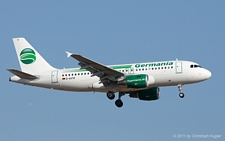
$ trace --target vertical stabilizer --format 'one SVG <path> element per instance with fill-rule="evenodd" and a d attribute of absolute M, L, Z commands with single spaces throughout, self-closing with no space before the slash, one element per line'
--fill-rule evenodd
<path fill-rule="evenodd" d="M 56 69 L 49 65 L 45 60 L 31 45 L 27 42 L 25 38 L 13 38 L 13 40 L 17 55 L 20 65 L 22 71 L 24 72 L 31 73 L 35 73 L 44 71 Z"/>

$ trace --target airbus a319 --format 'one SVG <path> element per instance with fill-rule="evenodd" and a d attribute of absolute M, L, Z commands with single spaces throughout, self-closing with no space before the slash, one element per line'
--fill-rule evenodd
<path fill-rule="evenodd" d="M 136 98 L 149 101 L 159 99 L 160 90 L 159 87 L 170 86 L 178 86 L 179 94 L 180 98 L 184 98 L 184 94 L 182 90 L 183 85 L 195 83 L 209 79 L 211 77 L 211 73 L 208 69 L 203 68 L 197 63 L 189 61 L 178 60 L 174 60 L 155 62 L 149 62 L 128 64 L 112 65 L 107 66 L 77 54 L 66 52 L 68 57 L 72 57 L 78 62 L 79 68 L 59 69 L 53 67 L 23 38 L 13 38 L 13 40 L 21 70 L 11 69 L 6 69 L 15 75 L 8 79 L 12 82 L 28 85 L 59 90 L 79 92 L 89 92 L 93 91 L 98 92 L 104 92 L 111 101 L 115 98 L 115 93 L 118 93 L 118 98 L 115 102 L 116 107 L 122 107 L 123 103 L 121 97 L 127 94 L 132 98 Z"/>

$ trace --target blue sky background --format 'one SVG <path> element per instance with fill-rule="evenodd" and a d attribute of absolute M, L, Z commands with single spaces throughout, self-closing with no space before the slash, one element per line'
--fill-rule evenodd
<path fill-rule="evenodd" d="M 199 134 L 207 135 L 214 134 L 223 135 L 218 140 L 225 140 L 225 114 L 224 73 L 225 67 L 224 63 L 225 57 L 225 1 L 221 0 L 213 1 L 198 0 L 182 1 L 132 1 L 84 1 L 55 1 L 51 0 L 47 1 L 12 1 L 0 1 L 0 32 L 1 50 L 0 63 L 1 67 L 0 115 L 0 140 L 9 141 L 38 141 L 85 140 L 110 141 L 121 140 L 125 141 L 136 140 L 144 141 L 155 140 L 177 140 L 173 135 L 182 134 L 186 135 Z M 59 68 L 78 67 L 77 61 L 72 58 L 67 58 L 65 51 L 78 53 L 106 65 L 128 63 L 156 61 L 177 59 L 195 61 L 212 72 L 212 78 L 203 82 L 182 87 L 185 94 L 185 99 L 179 99 L 177 87 L 165 87 L 161 88 L 160 100 L 150 102 L 140 101 L 136 99 L 130 99 L 128 95 L 123 97 L 124 106 L 120 109 L 115 106 L 114 101 L 109 101 L 104 93 L 87 93 L 58 91 L 21 85 L 9 82 L 8 79 L 12 74 L 5 70 L 9 68 L 20 69 L 12 41 L 12 37 L 25 37 L 52 66 Z M 205 140 L 215 140 L 210 137 Z M 188 140 L 186 137 L 179 140 Z M 203 139 L 191 138 L 197 140 Z"/>

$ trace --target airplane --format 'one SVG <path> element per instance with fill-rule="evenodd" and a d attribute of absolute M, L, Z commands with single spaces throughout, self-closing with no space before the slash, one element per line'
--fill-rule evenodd
<path fill-rule="evenodd" d="M 115 105 L 120 108 L 123 104 L 121 97 L 128 93 L 131 98 L 137 98 L 140 100 L 150 101 L 159 99 L 160 90 L 159 87 L 170 86 L 178 86 L 179 94 L 179 98 L 184 98 L 184 94 L 182 91 L 182 86 L 188 84 L 197 83 L 209 79 L 212 75 L 210 71 L 201 67 L 200 65 L 194 62 L 181 60 L 176 59 L 176 60 L 153 62 L 136 63 L 130 64 L 111 65 L 107 66 L 87 58 L 78 54 L 67 52 L 67 57 L 72 57 L 78 61 L 79 68 L 58 69 L 53 67 L 31 46 L 25 38 L 13 38 L 13 42 L 15 47 L 21 70 L 11 69 L 6 69 L 15 76 L 10 77 L 9 81 L 27 85 L 58 90 L 80 92 L 105 92 L 108 99 L 113 100 L 118 91 L 118 98 L 115 102 Z"/>

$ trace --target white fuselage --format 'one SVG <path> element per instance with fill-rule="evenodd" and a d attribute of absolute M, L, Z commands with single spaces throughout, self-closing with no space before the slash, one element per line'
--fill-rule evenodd
<path fill-rule="evenodd" d="M 117 65 L 107 66 L 123 73 L 126 75 L 141 74 L 146 74 L 151 76 L 153 83 L 147 87 L 149 88 L 154 87 L 167 86 L 171 86 L 181 84 L 187 84 L 196 83 L 208 79 L 211 75 L 210 71 L 200 67 L 197 63 L 186 61 L 173 61 L 152 62 L 142 63 L 129 64 Z M 39 78 L 34 80 L 22 79 L 16 76 L 11 77 L 10 80 L 11 81 L 24 84 L 41 87 L 69 91 L 89 91 L 106 92 L 110 90 L 110 87 L 106 87 L 99 81 L 99 77 L 93 75 L 88 71 L 84 69 L 76 68 L 69 69 L 59 69 L 51 70 L 43 72 L 36 74 L 32 74 Z M 136 88 L 128 88 L 123 85 L 116 85 L 113 89 L 114 92 L 127 92 L 141 90 Z"/>

